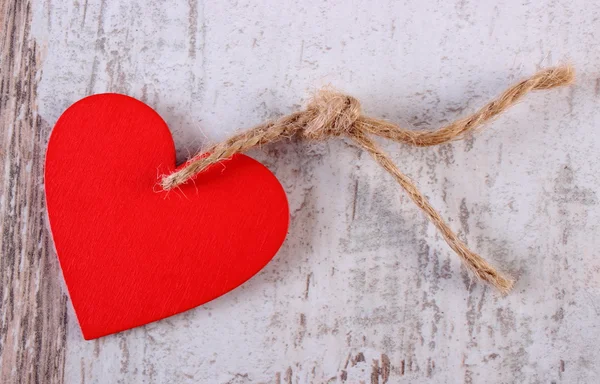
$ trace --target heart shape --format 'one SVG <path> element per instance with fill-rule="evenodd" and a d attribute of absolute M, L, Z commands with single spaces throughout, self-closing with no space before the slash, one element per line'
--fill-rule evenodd
<path fill-rule="evenodd" d="M 175 170 L 175 148 L 168 126 L 154 110 L 136 99 L 119 94 L 100 94 L 80 100 L 65 111 L 54 127 L 48 144 L 45 169 L 45 188 L 49 222 L 57 253 L 72 303 L 85 339 L 92 339 L 155 321 L 198 306 L 226 293 L 248 280 L 270 261 L 283 243 L 288 228 L 289 210 L 284 190 L 274 175 L 260 163 L 246 156 L 238 155 L 230 160 L 212 167 L 176 191 L 166 192 L 156 187 L 160 177 Z"/>

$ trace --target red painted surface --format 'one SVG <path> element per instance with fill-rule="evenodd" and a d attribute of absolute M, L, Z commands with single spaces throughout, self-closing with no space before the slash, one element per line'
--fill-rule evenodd
<path fill-rule="evenodd" d="M 159 115 L 144 103 L 123 95 L 103 94 L 88 97 L 76 103 L 64 112 L 52 132 L 46 156 L 45 184 L 50 226 L 61 267 L 84 337 L 91 339 L 152 322 L 203 304 L 237 287 L 255 274 L 269 262 L 281 246 L 287 232 L 289 211 L 285 193 L 275 176 L 257 161 L 242 155 L 212 167 L 179 189 L 167 193 L 156 186 L 160 176 L 175 169 L 175 150 L 170 131 Z"/>

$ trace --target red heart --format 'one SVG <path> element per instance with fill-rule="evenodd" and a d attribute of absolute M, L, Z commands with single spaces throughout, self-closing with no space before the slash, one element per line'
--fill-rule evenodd
<path fill-rule="evenodd" d="M 281 246 L 287 232 L 289 211 L 285 193 L 275 176 L 259 162 L 242 155 L 212 167 L 179 189 L 167 193 L 156 187 L 160 176 L 175 170 L 175 151 L 170 131 L 159 115 L 144 103 L 123 95 L 103 94 L 88 97 L 72 105 L 59 119 L 50 138 L 46 155 L 45 186 L 50 225 L 61 268 L 85 339 L 92 339 L 155 321 L 203 304 L 237 287 L 255 274 L 269 262 Z"/>

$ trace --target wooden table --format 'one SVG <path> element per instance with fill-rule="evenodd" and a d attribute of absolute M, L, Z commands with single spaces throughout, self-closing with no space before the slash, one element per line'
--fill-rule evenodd
<path fill-rule="evenodd" d="M 502 1 L 332 1 L 232 2 L 108 0 L 5 0 L 0 3 L 0 170 L 1 282 L 0 383 L 320 383 L 593 383 L 600 382 L 600 265 L 599 206 L 600 100 L 600 3 L 591 0 L 538 2 Z M 381 142 L 469 245 L 519 279 L 514 291 L 505 298 L 471 278 L 434 228 L 371 158 L 342 139 L 321 143 L 281 143 L 250 153 L 275 172 L 288 193 L 292 218 L 288 239 L 276 258 L 261 273 L 240 288 L 208 304 L 169 319 L 94 341 L 83 341 L 67 294 L 46 225 L 42 176 L 44 152 L 50 129 L 64 108 L 91 93 L 118 92 L 137 97 L 155 108 L 171 126 L 181 161 L 203 145 L 269 118 L 298 109 L 311 91 L 328 82 L 360 98 L 366 113 L 420 129 L 434 128 L 474 110 L 514 81 L 567 59 L 578 69 L 578 81 L 573 87 L 530 96 L 475 137 L 449 145 L 418 149 Z"/>

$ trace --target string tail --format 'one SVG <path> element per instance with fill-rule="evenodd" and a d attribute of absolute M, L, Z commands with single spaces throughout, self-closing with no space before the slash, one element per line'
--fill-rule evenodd
<path fill-rule="evenodd" d="M 545 90 L 567 85 L 572 84 L 575 79 L 575 71 L 572 65 L 563 65 L 561 66 L 553 67 L 542 70 L 535 74 L 530 81 L 535 84 L 533 90 Z"/>
<path fill-rule="evenodd" d="M 450 236 L 446 237 L 446 232 L 440 230 L 446 241 L 450 246 L 461 258 L 469 269 L 480 279 L 492 285 L 500 292 L 505 295 L 509 293 L 512 290 L 514 283 L 513 279 L 504 275 L 496 269 L 488 262 L 479 255 L 471 250 L 452 232 Z"/>
<path fill-rule="evenodd" d="M 458 237 L 445 222 L 440 215 L 431 205 L 407 176 L 402 173 L 385 153 L 377 146 L 373 140 L 368 137 L 361 131 L 352 132 L 352 137 L 358 145 L 369 152 L 372 156 L 386 171 L 392 175 L 408 194 L 415 204 L 426 213 L 429 219 L 438 229 L 448 244 L 456 253 L 461 259 L 468 269 L 472 271 L 478 278 L 490 284 L 503 294 L 509 293 L 513 286 L 514 282 L 512 278 L 505 276 L 479 255 L 468 248 Z"/>

